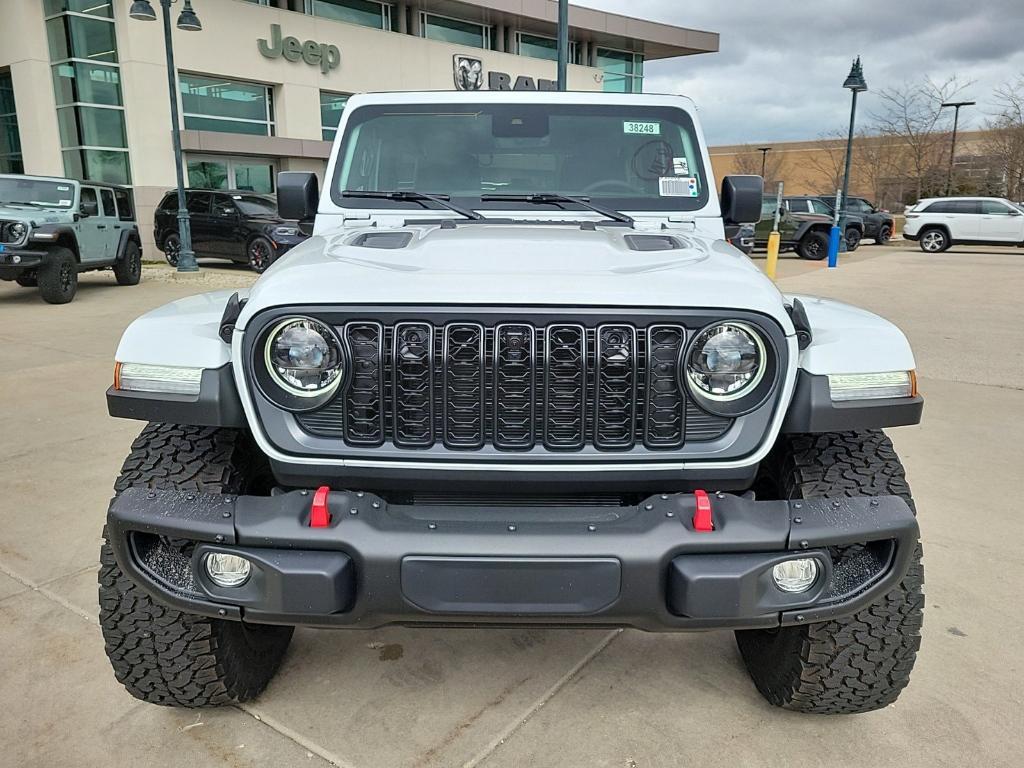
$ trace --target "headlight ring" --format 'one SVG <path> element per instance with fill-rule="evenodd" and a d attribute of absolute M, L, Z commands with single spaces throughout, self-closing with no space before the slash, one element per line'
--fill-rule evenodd
<path fill-rule="evenodd" d="M 292 316 L 276 322 L 261 338 L 262 366 L 257 366 L 257 378 L 266 396 L 278 405 L 293 411 L 303 411 L 318 407 L 332 397 L 343 383 L 348 372 L 346 349 L 331 327 L 315 318 Z"/>
<path fill-rule="evenodd" d="M 724 320 L 710 324 L 699 330 L 685 347 L 678 361 L 680 387 L 685 387 L 687 394 L 704 410 L 716 415 L 734 417 L 753 411 L 764 402 L 773 387 L 777 368 L 777 356 L 773 353 L 774 347 L 761 331 L 744 321 Z"/>

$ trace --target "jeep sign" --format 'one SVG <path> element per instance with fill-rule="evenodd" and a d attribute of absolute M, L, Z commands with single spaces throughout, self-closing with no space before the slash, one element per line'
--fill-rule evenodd
<path fill-rule="evenodd" d="M 303 42 L 292 36 L 282 37 L 281 27 L 277 24 L 271 24 L 270 40 L 264 39 L 258 40 L 258 47 L 261 54 L 265 57 L 271 59 L 283 57 L 288 61 L 295 62 L 302 60 L 310 66 L 319 66 L 323 75 L 340 66 L 341 56 L 339 48 L 332 44 L 321 43 L 311 40 Z"/>

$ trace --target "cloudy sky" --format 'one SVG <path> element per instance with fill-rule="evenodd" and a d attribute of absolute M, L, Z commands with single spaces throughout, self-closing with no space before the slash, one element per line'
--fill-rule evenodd
<path fill-rule="evenodd" d="M 847 127 L 850 93 L 841 88 L 852 59 L 860 53 L 869 87 L 873 92 L 927 75 L 940 82 L 953 74 L 975 82 L 962 93 L 962 100 L 977 100 L 979 105 L 961 112 L 961 126 L 980 127 L 991 107 L 992 90 L 1024 71 L 1024 0 L 821 0 L 815 2 L 784 0 L 572 0 L 581 5 L 720 34 L 720 52 L 647 64 L 645 91 L 687 94 L 698 103 L 710 144 L 750 143 L 817 138 L 820 134 Z M 858 125 L 867 125 L 878 98 L 870 92 L 861 96 Z"/>

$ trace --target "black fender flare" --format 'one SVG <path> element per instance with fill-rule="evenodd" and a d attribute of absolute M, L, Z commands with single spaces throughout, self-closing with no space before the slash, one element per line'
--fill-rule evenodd
<path fill-rule="evenodd" d="M 54 245 L 68 248 L 74 255 L 77 262 L 81 262 L 77 234 L 73 228 L 64 223 L 59 224 L 43 224 L 33 229 L 28 241 L 45 248 Z"/>
<path fill-rule="evenodd" d="M 139 249 L 141 255 L 142 250 L 142 244 L 137 225 L 133 225 L 121 232 L 115 260 L 119 261 L 123 260 L 127 247 L 130 242 L 134 242 Z"/>

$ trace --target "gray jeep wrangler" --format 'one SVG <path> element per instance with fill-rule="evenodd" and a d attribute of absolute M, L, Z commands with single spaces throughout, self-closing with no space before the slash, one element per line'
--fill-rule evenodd
<path fill-rule="evenodd" d="M 142 249 L 130 191 L 122 187 L 60 178 L 0 174 L 0 280 L 13 281 L 24 287 L 38 287 L 41 296 L 47 303 L 60 304 L 70 302 L 76 295 L 79 272 L 111 268 L 119 285 L 137 285 L 141 275 Z"/>
<path fill-rule="evenodd" d="M 896 326 L 873 314 L 832 300 L 784 294 L 725 238 L 760 217 L 762 180 L 753 176 L 726 177 L 718 194 L 695 106 L 686 97 L 595 93 L 437 92 L 356 95 L 347 103 L 321 195 L 311 174 L 282 173 L 278 188 L 280 215 L 312 225 L 314 235 L 275 262 L 248 291 L 191 296 L 141 316 L 123 334 L 107 399 L 111 415 L 149 422 L 130 449 L 107 514 L 99 577 L 100 620 L 114 674 L 135 697 L 158 704 L 197 707 L 244 701 L 264 691 L 286 653 L 295 625 L 360 630 L 384 625 L 461 626 L 632 627 L 650 631 L 732 630 L 756 688 L 773 704 L 803 712 L 860 713 L 892 703 L 907 683 L 918 650 L 924 600 L 918 524 L 903 468 L 883 428 L 918 423 L 922 410 L 910 345 Z"/>

